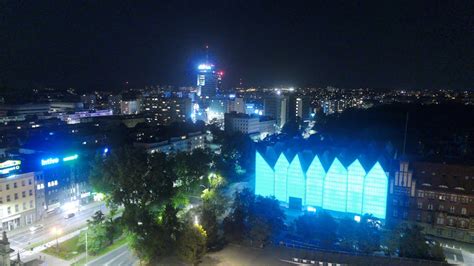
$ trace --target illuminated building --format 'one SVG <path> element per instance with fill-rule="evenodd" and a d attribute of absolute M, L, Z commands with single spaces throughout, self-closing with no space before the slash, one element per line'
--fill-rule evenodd
<path fill-rule="evenodd" d="M 33 223 L 36 219 L 35 186 L 35 177 L 33 172 L 18 174 L 1 175 L 0 180 L 0 217 L 2 230 L 9 231 Z"/>
<path fill-rule="evenodd" d="M 202 97 L 212 97 L 217 94 L 218 88 L 219 79 L 222 79 L 222 75 L 219 75 L 215 70 L 214 65 L 208 63 L 204 64 L 200 64 L 198 67 L 197 81 L 198 91 L 198 95 Z"/>
<path fill-rule="evenodd" d="M 193 111 L 192 103 L 190 98 L 180 97 L 170 97 L 168 98 L 156 95 L 151 95 L 143 98 L 143 110 L 147 122 L 154 125 L 167 125 L 173 122 L 184 122 L 188 119 L 190 119 Z"/>
<path fill-rule="evenodd" d="M 257 150 L 256 157 L 256 169 L 255 194 L 265 196 L 273 196 L 281 202 L 288 204 L 290 208 L 300 209 L 304 206 L 316 210 L 321 208 L 326 210 L 357 215 L 369 213 L 378 218 L 385 219 L 386 215 L 388 176 L 378 161 L 366 173 L 361 163 L 357 159 L 345 167 L 338 158 L 334 158 L 329 168 L 326 172 L 318 156 L 313 156 L 308 167 L 304 167 L 304 161 L 309 161 L 300 153 L 289 159 L 284 153 L 272 157 L 278 158 L 272 166 Z"/>

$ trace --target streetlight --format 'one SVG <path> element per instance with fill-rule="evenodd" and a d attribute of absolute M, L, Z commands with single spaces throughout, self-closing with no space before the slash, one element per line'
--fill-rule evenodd
<path fill-rule="evenodd" d="M 56 249 L 57 253 L 59 249 L 59 245 L 58 238 L 61 233 L 62 235 L 62 229 L 61 229 L 57 227 L 53 227 L 51 231 L 56 237 Z"/>

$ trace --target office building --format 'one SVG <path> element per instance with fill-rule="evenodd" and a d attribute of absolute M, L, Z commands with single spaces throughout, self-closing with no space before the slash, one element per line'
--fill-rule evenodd
<path fill-rule="evenodd" d="M 270 96 L 266 96 L 263 101 L 264 103 L 264 115 L 274 118 L 277 126 L 282 127 L 288 121 L 289 115 L 289 98 L 285 96 L 277 95 L 272 95 Z"/>
<path fill-rule="evenodd" d="M 120 95 L 109 95 L 107 99 L 108 103 L 108 107 L 113 113 L 115 115 L 121 114 L 121 108 L 122 96 Z"/>
<path fill-rule="evenodd" d="M 198 67 L 197 81 L 198 91 L 198 96 L 205 98 L 212 97 L 216 95 L 218 90 L 219 79 L 222 79 L 222 75 L 219 75 L 215 70 L 214 65 L 208 63 L 204 64 L 200 64 Z"/>
<path fill-rule="evenodd" d="M 123 100 L 120 102 L 120 106 L 121 114 L 126 115 L 138 114 L 140 111 L 140 100 L 136 99 L 132 100 Z"/>
<path fill-rule="evenodd" d="M 226 113 L 224 121 L 224 129 L 227 134 L 232 134 L 238 132 L 245 134 L 257 134 L 262 135 L 265 137 L 270 134 L 275 134 L 275 120 L 270 118 L 257 115 L 249 115 L 242 113 L 231 112 L 233 113 Z"/>
<path fill-rule="evenodd" d="M 154 125 L 167 125 L 173 122 L 186 122 L 186 120 L 191 118 L 192 108 L 192 103 L 190 98 L 185 98 L 173 97 L 167 98 L 155 95 L 151 95 L 153 96 L 148 96 L 143 99 L 143 110 L 147 123 Z"/>

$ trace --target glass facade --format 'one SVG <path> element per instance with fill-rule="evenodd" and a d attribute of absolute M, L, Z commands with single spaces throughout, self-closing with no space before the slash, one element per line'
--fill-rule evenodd
<path fill-rule="evenodd" d="M 302 156 L 296 155 L 290 163 L 282 152 L 272 168 L 261 154 L 257 152 L 256 156 L 255 189 L 255 194 L 265 196 L 273 196 L 280 201 L 288 204 L 290 199 L 301 199 L 302 205 L 314 208 L 321 208 L 332 211 L 345 212 L 358 215 L 369 213 L 378 218 L 385 219 L 387 199 L 388 177 L 379 162 L 375 164 L 367 174 L 359 160 L 355 160 L 346 168 L 336 157 L 326 173 L 318 155 L 313 158 L 306 172 L 302 169 Z"/>
<path fill-rule="evenodd" d="M 259 195 L 266 196 L 274 196 L 274 183 L 275 179 L 273 170 L 267 162 L 261 155 L 258 151 L 256 154 L 256 176 L 259 176 L 255 183 L 255 193 Z"/>
<path fill-rule="evenodd" d="M 306 205 L 313 206 L 322 206 L 323 198 L 323 190 L 324 180 L 326 173 L 320 161 L 318 156 L 315 156 L 306 173 Z"/>
<path fill-rule="evenodd" d="M 368 173 L 365 178 L 364 184 L 363 203 L 363 213 L 369 213 L 378 218 L 385 219 L 387 199 L 388 180 L 385 172 L 381 165 L 377 162 Z"/>
<path fill-rule="evenodd" d="M 347 212 L 354 213 L 362 213 L 362 204 L 364 184 L 364 177 L 366 176 L 366 172 L 361 164 L 357 158 L 352 164 L 348 166 L 348 176 L 347 199 Z"/>
<path fill-rule="evenodd" d="M 288 171 L 287 194 L 288 198 L 292 197 L 301 199 L 303 205 L 305 205 L 305 179 L 300 160 L 298 155 L 296 155 L 289 166 Z"/>
<path fill-rule="evenodd" d="M 335 158 L 328 171 L 325 179 L 323 193 L 323 209 L 338 211 L 342 212 L 346 212 L 347 192 L 347 170 L 337 158 Z"/>
<path fill-rule="evenodd" d="M 283 153 L 281 153 L 274 167 L 275 181 L 275 193 L 274 191 L 275 198 L 279 200 L 279 201 L 288 202 L 287 191 L 287 179 L 289 163 L 286 157 Z"/>

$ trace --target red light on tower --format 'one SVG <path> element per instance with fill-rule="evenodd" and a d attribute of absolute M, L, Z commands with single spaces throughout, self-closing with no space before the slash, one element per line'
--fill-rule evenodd
<path fill-rule="evenodd" d="M 218 73 L 217 71 L 218 75 L 223 76 L 224 75 L 224 71 L 218 71 Z"/>

